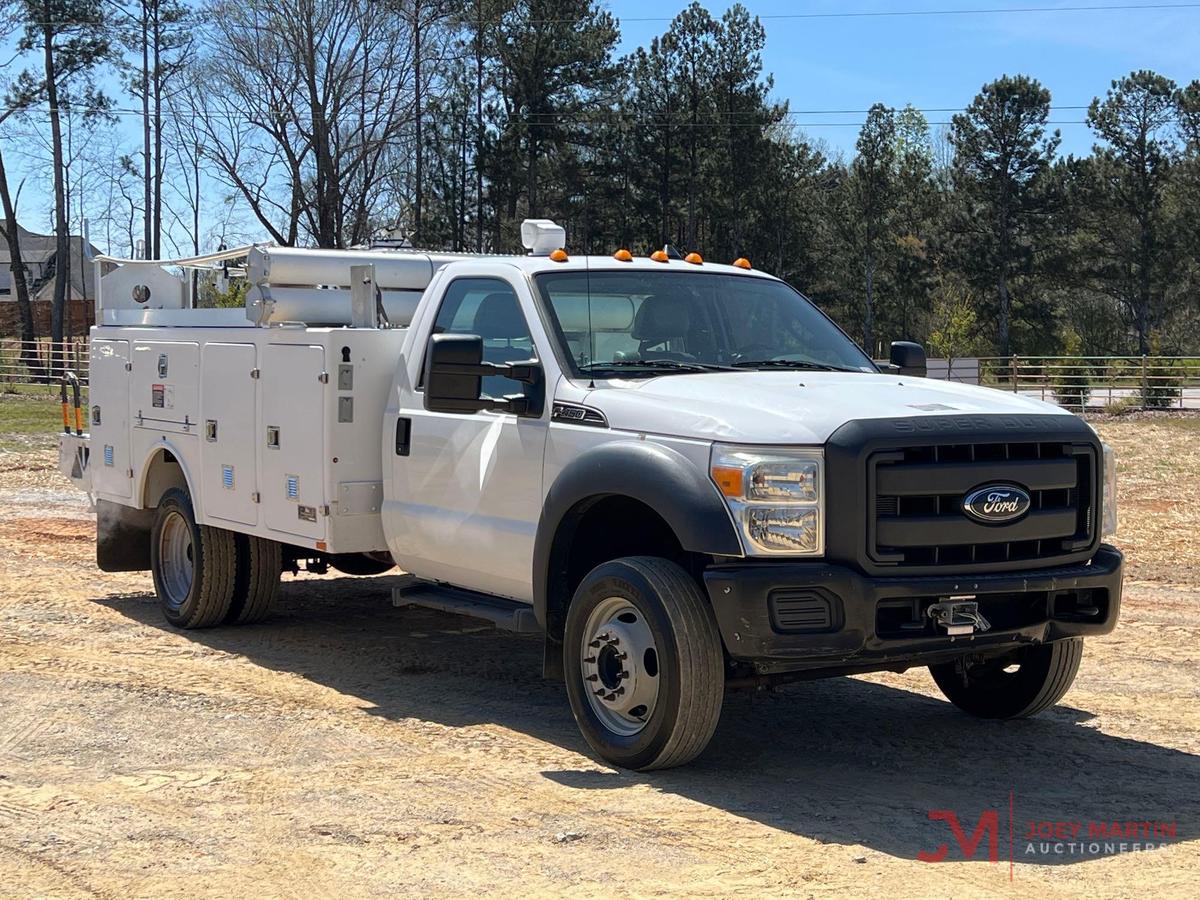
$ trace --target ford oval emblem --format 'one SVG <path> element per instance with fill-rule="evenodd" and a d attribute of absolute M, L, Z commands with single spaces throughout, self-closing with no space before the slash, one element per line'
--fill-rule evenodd
<path fill-rule="evenodd" d="M 972 491 L 965 496 L 963 502 L 963 510 L 969 517 L 986 524 L 994 524 L 1010 522 L 1022 517 L 1031 509 L 1032 501 L 1029 493 L 1022 488 L 1009 484 L 993 484 L 983 486 Z"/>

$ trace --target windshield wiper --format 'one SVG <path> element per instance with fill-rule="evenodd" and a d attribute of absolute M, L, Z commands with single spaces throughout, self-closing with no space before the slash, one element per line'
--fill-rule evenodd
<path fill-rule="evenodd" d="M 731 366 L 697 362 L 691 362 L 661 359 L 640 359 L 638 360 L 614 360 L 606 362 L 597 362 L 580 365 L 580 370 L 592 373 L 605 370 L 628 369 L 642 369 L 656 374 L 666 372 L 686 373 L 690 372 L 733 371 Z"/>
<path fill-rule="evenodd" d="M 858 372 L 862 370 L 808 361 L 775 359 L 767 359 L 765 360 L 739 360 L 730 364 L 738 368 L 777 368 L 847 372 Z"/>

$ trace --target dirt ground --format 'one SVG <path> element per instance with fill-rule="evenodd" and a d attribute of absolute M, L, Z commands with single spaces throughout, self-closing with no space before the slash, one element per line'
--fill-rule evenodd
<path fill-rule="evenodd" d="M 811 682 L 764 694 L 731 694 L 712 747 L 690 768 L 645 775 L 614 770 L 592 758 L 574 726 L 562 687 L 539 679 L 539 643 L 457 617 L 390 605 L 387 578 L 287 577 L 280 613 L 264 625 L 182 633 L 164 625 L 145 575 L 106 575 L 93 568 L 94 525 L 85 503 L 56 472 L 54 450 L 34 441 L 0 453 L 0 896 L 194 896 L 319 897 L 451 894 L 917 896 L 1196 896 L 1200 877 L 1200 560 L 1194 536 L 1200 524 L 1200 420 L 1101 423 L 1102 433 L 1122 454 L 1120 543 L 1131 557 L 1122 620 L 1115 634 L 1089 642 L 1080 677 L 1062 705 L 1033 720 L 999 723 L 970 720 L 943 701 L 925 671 Z M 1126 839 L 1125 851 L 1084 840 L 1090 823 L 1165 822 L 1176 834 Z M 1080 824 L 1079 841 L 1027 842 L 1028 822 Z M 954 811 L 968 845 L 978 822 L 985 826 L 971 862 L 937 810 Z M 945 862 L 917 861 L 946 843 Z M 988 861 L 993 829 L 998 862 Z"/>

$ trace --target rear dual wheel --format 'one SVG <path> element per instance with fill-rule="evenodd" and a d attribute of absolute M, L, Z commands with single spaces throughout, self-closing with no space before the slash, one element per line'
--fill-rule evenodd
<path fill-rule="evenodd" d="M 203 628 L 223 624 L 242 624 L 259 621 L 269 615 L 277 595 L 281 570 L 281 551 L 277 542 L 196 523 L 190 498 L 184 490 L 172 488 L 165 493 L 159 504 L 151 538 L 151 570 L 160 607 L 168 623 L 183 629 Z"/>

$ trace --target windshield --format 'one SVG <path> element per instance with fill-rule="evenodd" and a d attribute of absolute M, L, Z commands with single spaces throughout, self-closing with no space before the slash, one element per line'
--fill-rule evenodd
<path fill-rule="evenodd" d="M 607 370 L 624 377 L 740 369 L 795 368 L 877 372 L 871 360 L 808 300 L 784 282 L 749 276 L 671 271 L 660 272 L 603 270 L 539 274 L 535 279 L 576 375 L 605 375 Z"/>

